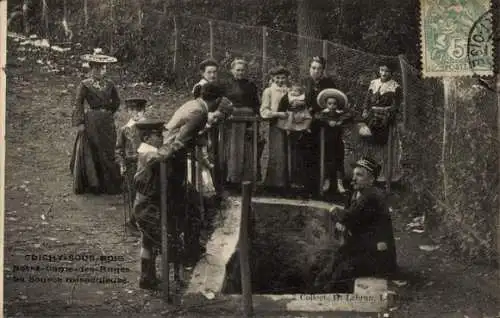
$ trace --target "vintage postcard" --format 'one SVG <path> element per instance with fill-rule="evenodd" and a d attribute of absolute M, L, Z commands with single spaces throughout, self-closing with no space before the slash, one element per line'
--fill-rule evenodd
<path fill-rule="evenodd" d="M 472 75 L 487 76 L 493 75 L 494 67 L 494 36 L 493 13 L 490 0 L 456 1 L 422 0 L 420 4 L 421 12 L 421 33 L 422 71 L 424 76 L 429 77 L 472 76 Z"/>
<path fill-rule="evenodd" d="M 49 1 L 1 0 L 0 64 L 3 76 L 0 130 L 0 190 L 3 196 L 3 313 L 5 317 L 472 317 L 498 317 L 499 276 L 498 191 L 500 82 L 494 76 L 494 38 L 499 16 L 488 1 L 364 0 L 338 1 L 191 0 L 184 1 L 124 0 Z"/>

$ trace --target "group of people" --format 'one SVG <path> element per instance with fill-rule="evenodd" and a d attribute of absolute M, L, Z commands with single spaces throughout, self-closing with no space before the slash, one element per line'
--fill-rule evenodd
<path fill-rule="evenodd" d="M 72 121 L 78 132 L 71 162 L 75 193 L 89 192 L 115 194 L 126 191 L 133 206 L 133 213 L 128 223 L 131 228 L 137 227 L 142 234 L 140 288 L 155 288 L 158 284 L 155 272 L 155 259 L 161 245 L 160 212 L 161 183 L 159 170 L 161 161 L 168 162 L 167 191 L 170 227 L 180 220 L 192 201 L 186 197 L 188 158 L 200 168 L 210 172 L 214 167 L 214 160 L 223 156 L 225 165 L 219 174 L 207 176 L 219 178 L 228 186 L 239 184 L 242 180 L 252 180 L 253 158 L 258 157 L 258 176 L 265 188 L 277 194 L 295 184 L 309 197 L 317 195 L 321 190 L 344 193 L 344 146 L 342 134 L 343 127 L 356 119 L 346 95 L 335 87 L 334 81 L 325 75 L 326 61 L 321 57 L 312 58 L 308 77 L 304 81 L 290 80 L 290 73 L 285 67 L 275 67 L 270 72 L 271 84 L 259 95 L 257 86 L 246 78 L 247 61 L 237 58 L 231 64 L 232 80 L 218 81 L 219 64 L 213 60 L 203 61 L 200 65 L 201 80 L 192 89 L 193 98 L 178 108 L 168 122 L 144 117 L 147 100 L 138 98 L 126 100 L 125 105 L 130 118 L 128 122 L 116 132 L 114 117 L 120 106 L 120 99 L 115 85 L 105 77 L 107 64 L 116 62 L 116 58 L 95 54 L 82 56 L 91 68 L 91 76 L 79 84 Z M 359 132 L 367 142 L 382 147 L 386 146 L 390 126 L 394 124 L 401 93 L 399 86 L 391 77 L 393 70 L 389 64 L 380 66 L 380 78 L 371 82 L 365 105 L 359 123 Z M 319 185 L 320 133 L 323 126 L 325 134 L 325 160 L 326 176 L 324 184 Z M 257 156 L 253 154 L 253 125 L 247 121 L 233 121 L 229 119 L 240 117 L 258 118 L 260 123 Z M 346 216 L 339 223 L 339 230 L 349 229 L 354 234 L 360 223 Z M 367 165 L 370 159 L 363 159 L 365 164 L 358 162 L 357 167 L 363 167 L 376 180 L 381 170 Z M 373 189 L 367 192 L 367 202 L 371 204 L 380 197 L 372 198 Z M 382 203 L 376 206 L 384 215 L 388 214 Z M 218 134 L 223 134 L 225 142 L 220 148 Z M 188 155 L 196 144 L 201 150 Z M 354 200 L 363 200 L 362 190 Z M 363 187 L 372 188 L 367 182 Z M 223 149 L 223 153 L 216 153 L 218 149 Z M 360 206 L 354 203 L 354 210 Z"/>

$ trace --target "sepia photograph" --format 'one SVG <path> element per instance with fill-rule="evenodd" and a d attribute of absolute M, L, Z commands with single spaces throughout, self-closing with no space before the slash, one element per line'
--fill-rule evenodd
<path fill-rule="evenodd" d="M 0 0 L 0 65 L 2 72 L 0 95 L 0 207 L 3 227 L 3 317 L 191 317 L 500 318 L 500 70 L 500 0 L 36 0 Z"/>

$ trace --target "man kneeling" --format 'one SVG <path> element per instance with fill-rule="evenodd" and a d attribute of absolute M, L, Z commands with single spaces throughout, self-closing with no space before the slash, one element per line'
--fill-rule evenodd
<path fill-rule="evenodd" d="M 369 276 L 384 277 L 397 271 L 397 266 L 394 235 L 391 217 L 382 191 L 373 185 L 381 169 L 380 165 L 368 158 L 364 158 L 356 162 L 353 173 L 353 185 L 354 193 L 349 206 L 344 210 L 335 210 L 336 230 L 344 234 L 345 242 L 339 249 L 330 262 L 316 279 L 315 285 L 324 291 L 333 292 L 352 292 L 353 283 L 356 278 Z"/>

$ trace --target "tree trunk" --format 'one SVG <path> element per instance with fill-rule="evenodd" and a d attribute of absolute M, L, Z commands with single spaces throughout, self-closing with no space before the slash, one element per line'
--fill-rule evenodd
<path fill-rule="evenodd" d="M 322 56 L 321 33 L 321 25 L 323 13 L 322 8 L 325 1 L 319 0 L 297 0 L 297 29 L 300 36 L 298 39 L 298 61 L 301 61 L 301 75 L 305 75 L 308 69 L 308 62 L 311 57 L 316 55 L 318 56 Z"/>

